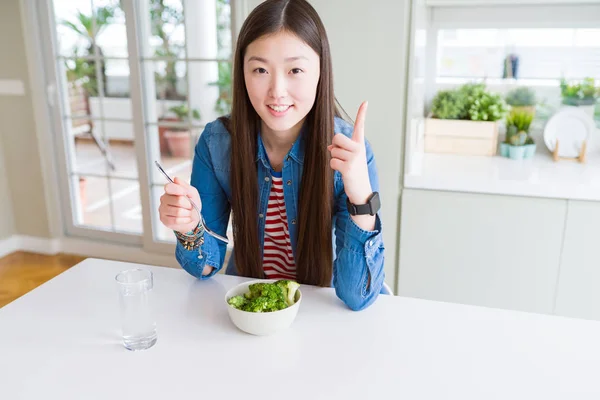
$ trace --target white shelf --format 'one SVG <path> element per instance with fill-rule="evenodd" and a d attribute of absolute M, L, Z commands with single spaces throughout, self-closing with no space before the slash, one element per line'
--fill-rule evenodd
<path fill-rule="evenodd" d="M 567 160 L 554 162 L 549 152 L 538 144 L 537 154 L 531 160 L 513 160 L 499 156 L 492 157 L 464 156 L 413 152 L 405 175 L 404 187 L 411 188 L 480 193 L 538 197 L 600 201 L 600 152 L 589 153 L 585 164 Z"/>

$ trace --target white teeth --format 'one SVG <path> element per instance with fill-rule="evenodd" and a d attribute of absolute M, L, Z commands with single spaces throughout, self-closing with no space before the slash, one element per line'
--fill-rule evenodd
<path fill-rule="evenodd" d="M 268 107 L 272 109 L 277 112 L 283 112 L 287 110 L 287 109 L 291 107 L 290 105 L 280 106 L 275 106 L 269 105 Z"/>

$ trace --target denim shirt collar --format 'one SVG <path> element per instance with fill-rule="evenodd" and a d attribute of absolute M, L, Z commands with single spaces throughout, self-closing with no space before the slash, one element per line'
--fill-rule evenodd
<path fill-rule="evenodd" d="M 304 156 L 305 145 L 304 141 L 304 137 L 306 133 L 306 123 L 305 121 L 297 138 L 289 152 L 287 154 L 284 159 L 289 156 L 301 165 L 303 164 Z M 259 130 L 257 137 L 258 149 L 257 154 L 256 161 L 261 160 L 266 169 L 270 169 L 270 164 L 263 141 Z"/>

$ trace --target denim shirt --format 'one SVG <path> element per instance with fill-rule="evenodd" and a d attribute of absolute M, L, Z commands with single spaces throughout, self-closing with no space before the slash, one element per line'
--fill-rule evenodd
<path fill-rule="evenodd" d="M 352 310 L 360 310 L 372 304 L 382 290 L 385 277 L 384 270 L 384 249 L 380 215 L 376 215 L 375 231 L 365 231 L 354 222 L 347 211 L 345 193 L 341 173 L 334 171 L 335 214 L 333 222 L 334 252 L 332 285 L 338 297 Z M 232 196 L 230 181 L 231 136 L 221 121 L 217 120 L 206 126 L 195 147 L 191 183 L 199 192 L 202 204 L 202 213 L 208 227 L 220 235 L 226 236 L 231 209 L 230 203 Z M 295 256 L 298 232 L 296 222 L 304 155 L 304 146 L 301 133 L 284 159 L 282 171 L 284 186 L 284 194 L 292 251 Z M 187 250 L 178 242 L 176 248 L 176 258 L 184 270 L 200 279 L 207 279 L 218 272 L 223 266 L 227 245 L 205 233 L 204 243 L 199 249 Z M 271 186 L 271 167 L 261 137 L 257 134 L 258 146 L 257 160 L 259 208 L 256 212 L 261 253 L 264 240 L 265 219 Z M 371 145 L 366 141 L 366 154 L 372 191 L 379 191 L 378 176 Z M 354 128 L 348 122 L 336 117 L 335 122 L 335 132 L 351 137 Z M 233 254 L 226 269 L 226 274 L 237 275 Z M 202 274 L 205 265 L 213 266 L 213 271 L 207 275 Z"/>

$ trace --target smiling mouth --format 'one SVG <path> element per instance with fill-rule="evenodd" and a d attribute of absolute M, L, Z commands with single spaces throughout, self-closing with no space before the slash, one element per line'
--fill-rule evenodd
<path fill-rule="evenodd" d="M 269 108 L 277 112 L 284 112 L 288 110 L 288 109 L 292 107 L 292 105 L 268 105 Z"/>

